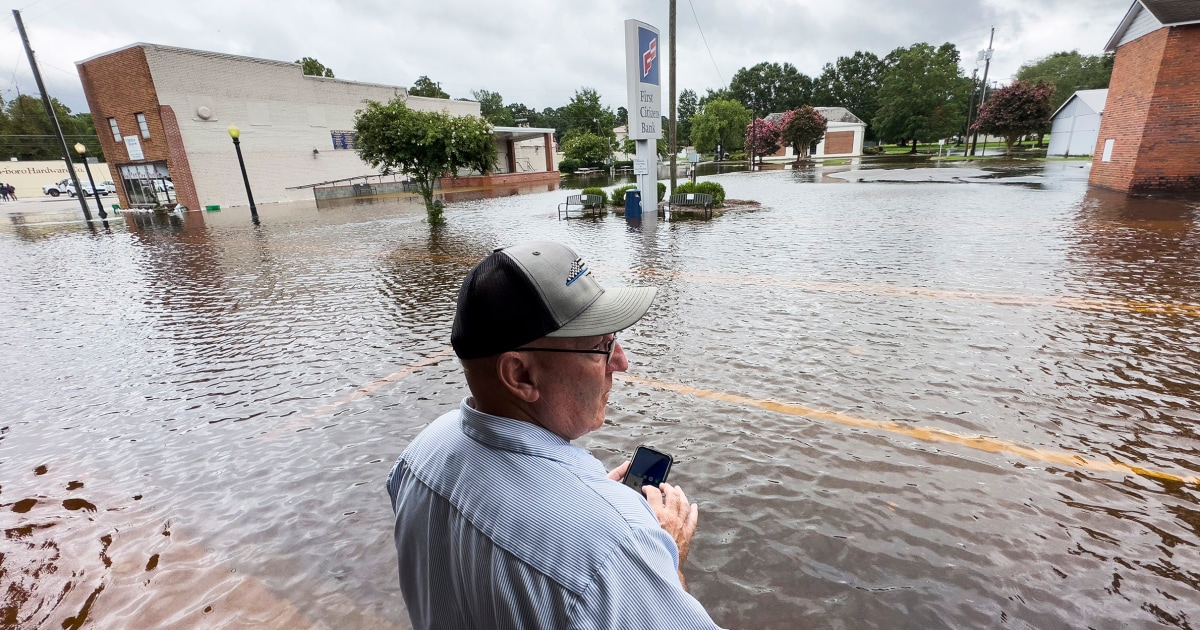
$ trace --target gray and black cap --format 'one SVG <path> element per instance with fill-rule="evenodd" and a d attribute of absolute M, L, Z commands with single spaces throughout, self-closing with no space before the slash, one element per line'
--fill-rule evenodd
<path fill-rule="evenodd" d="M 461 359 L 483 358 L 512 350 L 542 337 L 583 337 L 605 335 L 625 329 L 637 321 L 648 311 L 657 290 L 651 287 L 602 288 L 584 262 L 572 249 L 551 241 L 532 241 L 519 245 L 498 249 L 475 266 L 466 276 L 459 293 L 451 340 L 456 355 Z"/>

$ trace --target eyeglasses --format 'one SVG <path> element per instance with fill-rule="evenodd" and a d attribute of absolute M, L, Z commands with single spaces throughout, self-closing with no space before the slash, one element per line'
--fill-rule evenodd
<path fill-rule="evenodd" d="M 513 351 L 533 351 L 563 353 L 594 354 L 605 355 L 605 364 L 611 361 L 611 358 L 617 344 L 616 334 L 605 344 L 604 349 L 592 349 L 582 350 L 555 348 L 522 347 L 514 349 Z"/>

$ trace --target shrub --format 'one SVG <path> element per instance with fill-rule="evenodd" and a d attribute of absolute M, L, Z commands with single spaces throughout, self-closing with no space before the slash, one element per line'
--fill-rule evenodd
<path fill-rule="evenodd" d="M 657 201 L 661 202 L 664 199 L 666 191 L 666 184 L 663 182 L 657 182 Z"/>
<path fill-rule="evenodd" d="M 600 197 L 605 202 L 607 202 L 608 197 L 602 188 L 596 187 L 590 187 L 584 188 L 581 192 L 581 194 L 586 195 L 595 195 Z"/>
<path fill-rule="evenodd" d="M 725 198 L 725 192 L 722 185 L 716 182 L 710 181 L 704 181 L 693 184 L 692 182 L 686 182 L 677 186 L 674 194 L 699 193 L 712 195 L 714 206 L 722 206 Z"/>
<path fill-rule="evenodd" d="M 747 159 L 746 151 L 735 151 L 729 155 L 729 160 L 734 161 L 743 161 Z"/>
<path fill-rule="evenodd" d="M 570 174 L 575 172 L 581 165 L 578 160 L 571 158 L 565 158 L 559 162 L 558 168 L 560 172 Z"/>
<path fill-rule="evenodd" d="M 616 187 L 611 193 L 610 200 L 612 205 L 618 207 L 624 207 L 625 201 L 625 195 L 626 191 L 636 188 L 636 185 L 632 184 Z"/>

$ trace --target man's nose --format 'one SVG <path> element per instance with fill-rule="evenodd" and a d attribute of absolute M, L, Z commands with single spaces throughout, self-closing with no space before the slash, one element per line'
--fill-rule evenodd
<path fill-rule="evenodd" d="M 607 366 L 608 373 L 615 372 L 623 372 L 627 370 L 629 366 L 629 361 L 620 342 L 615 342 L 615 346 Z"/>

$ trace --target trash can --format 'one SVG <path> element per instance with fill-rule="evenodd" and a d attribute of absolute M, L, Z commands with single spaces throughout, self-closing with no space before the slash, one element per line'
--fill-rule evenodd
<path fill-rule="evenodd" d="M 640 191 L 636 189 L 631 189 L 626 191 L 625 196 L 625 218 L 641 218 L 642 214 Z"/>

